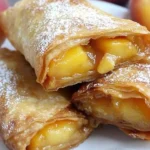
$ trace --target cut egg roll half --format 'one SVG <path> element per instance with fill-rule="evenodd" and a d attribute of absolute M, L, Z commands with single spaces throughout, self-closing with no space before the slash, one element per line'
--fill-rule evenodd
<path fill-rule="evenodd" d="M 19 52 L 11 51 L 4 49 L 0 51 L 0 119 L 0 133 L 7 147 L 11 150 L 60 150 L 69 149 L 77 145 L 87 138 L 91 131 L 92 131 L 92 127 L 89 125 L 89 121 L 83 115 L 72 108 L 68 99 L 66 93 L 58 92 L 53 92 L 49 93 L 45 92 L 41 86 L 35 82 L 35 76 L 34 72 L 30 66 L 25 60 L 23 56 Z"/>
<path fill-rule="evenodd" d="M 101 122 L 103 124 L 111 124 L 117 126 L 127 134 L 135 138 L 148 139 L 150 140 L 150 64 L 129 64 L 131 65 L 126 65 L 119 68 L 115 70 L 110 74 L 106 75 L 106 76 L 84 86 L 77 92 L 73 95 L 73 101 L 77 107 Z"/>
<path fill-rule="evenodd" d="M 130 20 L 120 19 L 112 16 L 92 6 L 91 4 L 84 0 L 47 0 L 42 1 L 40 0 L 21 0 L 12 7 L 0 14 L 0 24 L 5 34 L 17 50 L 18 48 L 34 69 L 37 77 L 37 82 L 41 84 L 46 90 L 57 90 L 60 88 L 79 83 L 93 80 L 97 78 L 100 74 L 104 74 L 113 70 L 118 64 L 129 61 L 137 61 L 144 57 L 146 49 L 143 38 L 145 35 L 149 35 L 150 33 L 146 28 Z"/>

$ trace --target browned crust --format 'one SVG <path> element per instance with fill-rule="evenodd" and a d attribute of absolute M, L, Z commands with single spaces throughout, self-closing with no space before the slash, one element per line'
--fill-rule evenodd
<path fill-rule="evenodd" d="M 138 125 L 142 123 L 139 119 L 139 124 L 135 124 L 131 122 L 129 123 L 124 120 L 119 120 L 119 122 L 111 120 L 111 121 L 106 118 L 101 118 L 98 114 L 94 114 L 90 108 L 90 105 L 85 107 L 87 101 L 94 101 L 95 99 L 102 98 L 106 98 L 114 97 L 122 99 L 139 98 L 144 101 L 144 102 L 147 106 L 149 109 L 150 99 L 150 95 L 149 91 L 150 87 L 150 65 L 148 64 L 140 64 L 134 63 L 136 64 L 125 65 L 115 70 L 111 73 L 104 76 L 104 77 L 100 78 L 93 82 L 83 85 L 73 96 L 73 103 L 81 110 L 85 111 L 87 114 L 92 116 L 99 121 L 104 124 L 110 124 L 118 126 L 119 128 L 123 128 L 131 130 L 137 130 L 141 131 L 141 136 L 144 130 L 145 131 L 150 131 L 150 126 Z"/>
<path fill-rule="evenodd" d="M 144 140 L 150 140 L 150 130 L 149 132 L 145 132 L 134 130 L 128 130 L 123 128 L 119 129 L 129 136 L 133 137 L 131 138 L 136 138 Z"/>
<path fill-rule="evenodd" d="M 56 56 L 62 52 L 67 50 L 71 46 L 81 44 L 88 43 L 89 39 L 94 38 L 98 38 L 102 36 L 111 37 L 119 36 L 138 35 L 142 35 L 149 34 L 148 30 L 144 27 L 132 21 L 116 18 L 94 7 L 85 0 L 80 0 L 76 1 L 72 0 L 68 1 L 64 0 L 65 1 L 57 0 L 59 1 L 50 0 L 43 3 L 39 3 L 39 0 L 22 0 L 13 7 L 0 14 L 0 23 L 5 34 L 9 39 L 17 50 L 18 48 L 25 57 L 26 59 L 30 63 L 35 70 L 37 77 L 37 81 L 41 84 L 45 86 L 45 80 L 47 75 L 49 62 Z M 83 79 L 78 78 L 71 81 L 65 85 L 62 85 L 62 87 L 75 84 L 74 83 L 93 80 L 96 77 L 94 73 L 93 76 Z M 53 11 L 51 12 L 52 8 L 54 8 L 50 6 L 57 4 L 59 8 L 60 14 L 55 17 L 51 17 L 56 13 Z M 47 27 L 54 24 L 56 26 L 53 26 L 54 30 L 51 31 L 50 27 L 47 32 Z M 61 22 L 66 22 L 67 19 L 69 19 L 68 24 L 69 27 L 64 26 L 65 24 Z M 51 20 L 48 20 L 45 14 L 48 13 Z M 46 35 L 55 35 L 52 39 Z M 56 90 L 59 85 L 58 85 L 53 89 L 48 90 Z M 63 28 L 62 32 L 58 33 L 58 29 L 60 31 L 61 28 Z M 72 16 L 72 13 L 75 13 L 76 18 Z M 43 39 L 47 44 L 42 43 Z M 64 15 L 58 19 L 59 15 Z M 49 58 L 46 57 L 50 54 Z"/>
<path fill-rule="evenodd" d="M 45 92 L 41 86 L 35 82 L 35 75 L 33 70 L 20 53 L 15 51 L 10 51 L 6 49 L 1 49 L 0 52 L 0 112 L 0 132 L 3 139 L 5 143 L 9 149 L 14 150 L 26 150 L 26 148 L 30 143 L 31 140 L 36 133 L 47 125 L 54 122 L 58 120 L 72 120 L 77 122 L 82 128 L 81 137 L 75 141 L 70 141 L 73 143 L 67 143 L 64 147 L 66 148 L 72 146 L 77 145 L 85 139 L 86 139 L 92 130 L 92 128 L 89 123 L 89 122 L 85 116 L 73 109 L 70 105 L 69 99 L 62 91 L 56 92 L 51 92 L 49 93 Z M 57 146 L 52 149 L 58 149 Z"/>

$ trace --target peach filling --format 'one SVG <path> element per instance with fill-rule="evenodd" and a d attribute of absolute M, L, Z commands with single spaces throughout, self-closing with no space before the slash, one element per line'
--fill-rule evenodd
<path fill-rule="evenodd" d="M 102 58 L 98 60 L 97 61 L 97 65 L 98 63 L 97 69 L 98 73 L 103 74 L 113 70 L 117 62 L 121 62 L 126 61 L 137 54 L 138 50 L 134 44 L 132 42 L 125 38 L 117 37 L 119 38 L 112 39 L 108 39 L 104 38 L 104 39 L 93 40 L 91 45 L 96 51 L 97 55 L 102 55 Z"/>
<path fill-rule="evenodd" d="M 138 51 L 137 47 L 131 41 L 124 37 L 120 37 L 116 38 L 109 38 L 111 39 L 106 38 L 102 38 L 95 40 L 91 40 L 89 44 L 85 46 L 76 46 L 66 51 L 65 53 L 61 54 L 51 61 L 49 65 L 49 69 L 48 76 L 50 77 L 54 77 L 57 79 L 61 79 L 67 77 L 71 77 L 75 75 L 87 75 L 87 73 L 91 71 L 95 71 L 101 74 L 103 74 L 113 70 L 117 63 L 125 61 L 136 55 Z"/>
<path fill-rule="evenodd" d="M 58 146 L 62 146 L 63 149 L 64 148 L 66 147 L 62 145 L 72 146 L 67 144 L 69 143 L 70 145 L 72 142 L 78 140 L 75 138 L 79 138 L 79 141 L 81 136 L 80 134 L 81 130 L 80 129 L 81 127 L 74 121 L 64 120 L 66 121 L 57 121 L 53 123 L 46 126 L 37 133 L 32 139 L 29 146 L 28 146 L 27 150 L 41 150 L 45 148 L 54 149 L 58 149 L 56 148 L 62 149 Z M 74 143 L 72 144 L 76 144 L 78 143 Z"/>
<path fill-rule="evenodd" d="M 72 76 L 75 74 L 82 74 L 94 69 L 94 52 L 90 46 L 77 46 L 70 49 L 63 54 L 59 56 L 53 60 L 52 61 L 49 66 L 49 76 L 55 76 L 56 78 L 60 78 Z"/>
<path fill-rule="evenodd" d="M 150 109 L 146 104 L 144 100 L 144 99 L 133 98 L 129 99 L 121 99 L 113 97 L 111 98 L 105 98 L 97 99 L 92 102 L 87 102 L 91 104 L 85 104 L 91 106 L 92 112 L 96 117 L 104 119 L 111 122 L 119 122 L 124 121 L 130 124 L 134 125 L 138 125 L 142 127 L 141 123 L 142 124 L 145 121 L 148 125 L 150 122 Z"/>

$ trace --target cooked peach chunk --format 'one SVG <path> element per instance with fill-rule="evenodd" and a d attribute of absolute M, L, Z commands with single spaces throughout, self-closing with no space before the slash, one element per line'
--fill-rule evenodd
<path fill-rule="evenodd" d="M 94 109 L 93 112 L 96 112 L 101 114 L 105 116 L 109 116 L 111 112 L 112 114 L 113 112 L 113 107 L 111 107 L 111 100 L 106 98 L 102 98 L 100 99 L 92 102 L 94 103 L 91 104 Z M 90 107 L 90 104 L 89 105 Z"/>
<path fill-rule="evenodd" d="M 94 53 L 91 47 L 89 46 L 77 46 L 68 50 L 62 55 L 59 56 L 53 60 L 52 61 L 49 66 L 49 76 L 62 77 L 69 77 L 74 75 L 77 74 L 87 73 L 88 71 L 93 69 L 94 67 Z"/>
<path fill-rule="evenodd" d="M 146 105 L 144 100 L 135 98 L 128 99 L 124 99 L 114 98 L 112 100 L 114 106 L 118 111 L 118 113 L 122 116 L 122 120 L 123 119 L 130 122 L 135 123 L 136 123 L 140 120 L 145 120 L 145 119 L 150 121 L 150 108 Z"/>
<path fill-rule="evenodd" d="M 92 110 L 91 111 L 97 115 L 96 117 L 102 118 L 107 120 L 110 121 L 118 121 L 116 122 L 124 121 L 134 126 L 134 125 L 138 125 L 141 127 L 145 125 L 141 122 L 141 119 L 144 123 L 144 121 L 148 124 L 144 126 L 149 126 L 150 118 L 150 107 L 149 107 L 146 105 L 144 100 L 139 98 L 140 99 L 136 98 L 122 99 L 114 97 L 106 97 L 104 98 L 97 99 L 94 101 L 89 101 L 89 105 L 90 105 Z"/>
<path fill-rule="evenodd" d="M 129 59 L 130 58 L 136 55 L 138 51 L 138 49 L 131 41 L 126 38 L 120 37 L 116 38 L 100 38 L 96 40 L 92 40 L 89 45 L 83 46 L 79 45 L 67 50 L 61 54 L 51 61 L 49 65 L 49 69 L 48 73 L 49 77 L 52 77 L 60 80 L 61 78 L 65 79 L 65 77 L 72 77 L 76 75 L 80 75 L 84 76 L 86 74 L 90 71 L 92 71 L 96 69 L 100 74 L 103 74 L 113 70 L 117 64 L 115 63 L 119 63 Z"/>
<path fill-rule="evenodd" d="M 69 121 L 65 120 L 67 121 L 58 121 L 46 126 L 45 128 L 40 131 L 35 135 L 31 141 L 30 146 L 29 144 L 28 150 L 33 150 L 42 149 L 49 146 L 49 149 L 53 149 L 50 147 L 56 146 L 60 144 L 63 144 L 68 143 L 74 134 L 78 129 L 78 128 L 77 124 L 73 121 Z"/>
<path fill-rule="evenodd" d="M 112 55 L 108 53 L 106 53 L 100 62 L 98 66 L 97 71 L 101 74 L 103 74 L 113 70 L 115 67 L 116 62 L 117 58 L 115 55 Z"/>
<path fill-rule="evenodd" d="M 128 59 L 136 55 L 137 54 L 137 50 L 138 50 L 134 44 L 132 42 L 125 38 L 117 37 L 119 38 L 101 38 L 96 40 L 92 42 L 92 45 L 95 45 L 95 49 L 100 51 L 101 52 L 105 54 L 106 53 L 112 54 L 120 57 L 123 59 Z"/>

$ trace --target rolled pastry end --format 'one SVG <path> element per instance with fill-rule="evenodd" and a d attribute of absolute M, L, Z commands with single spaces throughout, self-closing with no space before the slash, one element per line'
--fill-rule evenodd
<path fill-rule="evenodd" d="M 109 72 L 113 70 L 118 64 L 129 60 L 133 57 L 137 55 L 139 50 L 137 45 L 131 40 L 130 40 L 126 37 L 117 37 L 115 38 L 101 38 L 93 40 L 90 40 L 89 44 L 87 45 L 79 45 L 72 48 L 60 54 L 50 61 L 49 66 L 47 78 L 44 83 L 44 86 L 48 89 L 52 90 L 59 86 L 62 87 L 66 86 L 66 84 L 70 83 L 70 80 L 76 81 L 77 79 L 77 82 L 82 82 L 83 79 L 87 80 L 91 80 L 90 78 L 93 76 L 98 76 L 98 74 L 104 74 Z"/>
<path fill-rule="evenodd" d="M 90 99 L 75 101 L 75 102 L 80 109 L 84 110 L 89 114 L 95 117 L 100 120 L 102 120 L 103 123 L 116 125 L 121 128 L 132 129 L 133 129 L 141 131 L 150 131 L 150 110 L 149 106 L 145 103 L 144 99 L 138 98 L 134 98 L 122 99 L 115 97 L 101 97 L 103 98 L 93 99 L 88 98 Z M 142 123 L 141 121 L 142 119 Z"/>
<path fill-rule="evenodd" d="M 85 130 L 87 129 L 83 124 L 79 124 L 78 122 L 70 120 L 60 120 L 55 122 L 54 122 L 46 126 L 37 133 L 32 139 L 30 144 L 27 148 L 27 150 L 34 150 L 46 148 L 54 150 L 55 149 L 63 149 L 70 148 L 73 146 L 78 144 L 85 139 L 87 135 L 86 136 Z"/>
<path fill-rule="evenodd" d="M 129 131 L 128 135 L 139 138 L 144 139 L 148 139 L 150 130 L 150 97 L 149 93 L 150 85 L 149 86 L 150 80 L 150 64 L 145 64 L 136 63 L 128 65 L 130 64 L 123 65 L 106 76 L 92 82 L 88 84 L 82 86 L 73 96 L 73 101 L 77 107 L 101 122 L 103 124 L 110 124 L 114 125 L 118 127 L 125 132 L 125 131 Z"/>

